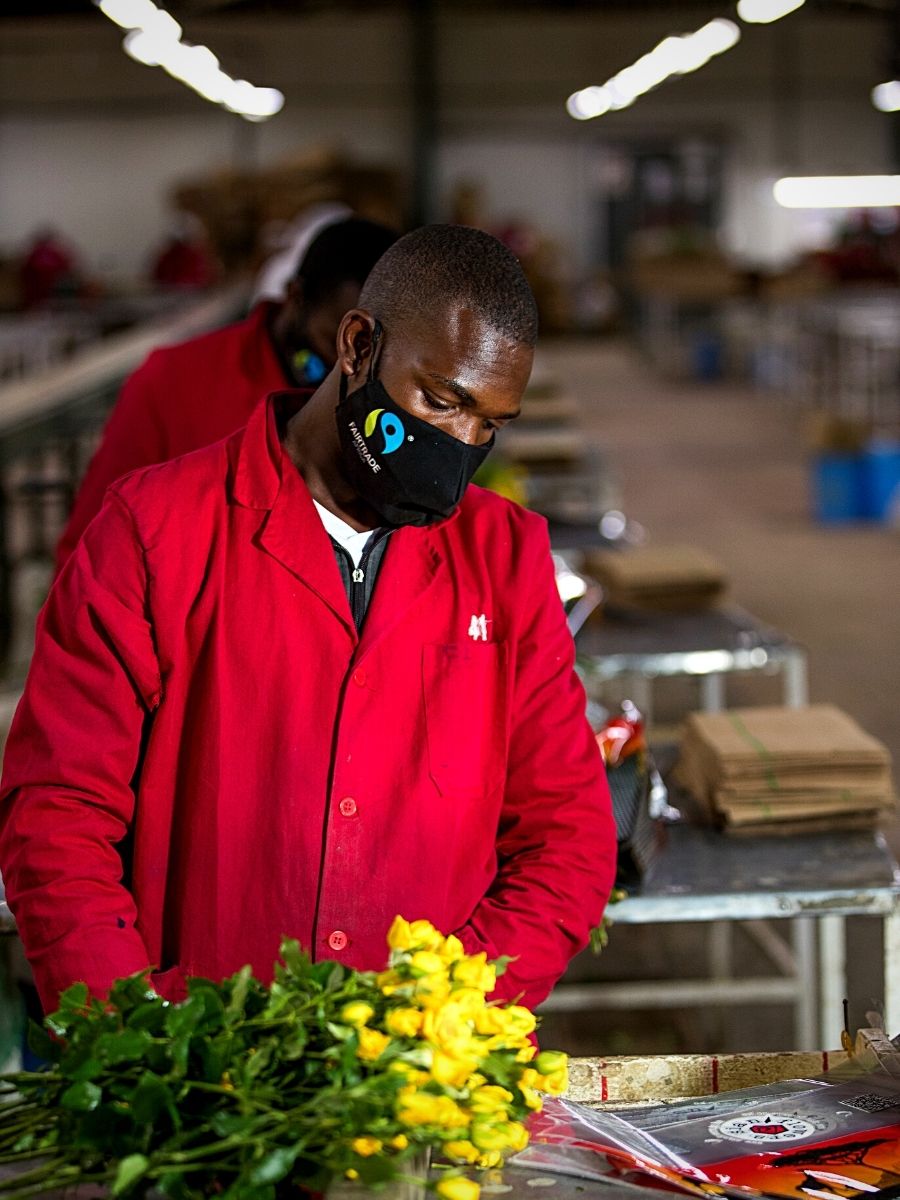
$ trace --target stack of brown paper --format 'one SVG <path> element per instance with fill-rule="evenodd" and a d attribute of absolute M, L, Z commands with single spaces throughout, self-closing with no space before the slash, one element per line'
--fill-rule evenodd
<path fill-rule="evenodd" d="M 724 572 L 710 556 L 692 546 L 670 545 L 651 545 L 623 550 L 596 550 L 589 553 L 587 560 L 588 571 L 606 588 L 609 603 L 618 606 L 662 610 L 687 610 L 707 607 L 721 595 L 727 582 Z"/>
<path fill-rule="evenodd" d="M 695 713 L 687 717 L 677 769 L 677 781 L 702 803 L 712 818 L 731 833 L 778 833 L 876 827 L 881 817 L 895 809 L 889 750 L 840 709 L 831 705 L 815 705 L 799 709 L 780 707 L 746 708 L 717 713 Z"/>

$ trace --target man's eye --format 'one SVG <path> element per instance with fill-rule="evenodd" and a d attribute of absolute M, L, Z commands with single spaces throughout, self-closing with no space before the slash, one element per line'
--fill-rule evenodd
<path fill-rule="evenodd" d="M 427 405 L 433 410 L 441 412 L 450 412 L 454 406 L 440 401 L 426 393 L 423 393 L 423 397 Z"/>

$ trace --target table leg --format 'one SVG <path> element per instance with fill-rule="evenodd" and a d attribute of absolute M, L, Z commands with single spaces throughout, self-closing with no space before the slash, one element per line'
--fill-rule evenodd
<path fill-rule="evenodd" d="M 844 916 L 829 915 L 821 917 L 818 922 L 819 944 L 819 1018 L 820 1048 L 827 1050 L 839 1048 L 841 1044 L 841 1033 L 843 1026 L 843 1001 L 847 996 L 846 947 L 846 925 Z"/>
<path fill-rule="evenodd" d="M 725 674 L 717 672 L 700 676 L 701 709 L 706 712 L 722 712 L 725 708 Z"/>
<path fill-rule="evenodd" d="M 900 1034 L 900 897 L 896 897 L 893 910 L 883 921 L 884 954 L 884 1029 L 890 1038 Z"/>
<path fill-rule="evenodd" d="M 652 694 L 653 682 L 650 677 L 637 673 L 626 675 L 626 683 L 630 691 L 627 696 L 635 705 L 643 716 L 645 728 L 649 729 L 652 724 L 653 714 Z"/>
<path fill-rule="evenodd" d="M 796 917 L 791 920 L 791 930 L 797 969 L 795 984 L 795 1048 L 799 1050 L 811 1050 L 820 1049 L 816 1027 L 815 946 L 814 917 Z"/>
<path fill-rule="evenodd" d="M 784 702 L 786 706 L 795 708 L 804 707 L 809 703 L 807 661 L 805 651 L 797 647 L 785 658 L 782 668 L 784 687 Z"/>

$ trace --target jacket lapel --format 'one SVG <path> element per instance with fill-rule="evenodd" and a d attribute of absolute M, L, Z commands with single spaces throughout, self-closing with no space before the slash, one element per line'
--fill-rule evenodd
<path fill-rule="evenodd" d="M 278 433 L 274 410 L 280 406 L 302 402 L 302 394 L 295 392 L 270 395 L 253 413 L 241 439 L 233 469 L 231 489 L 234 500 L 243 506 L 264 512 L 256 543 L 313 592 L 330 608 L 355 643 L 358 639 L 348 600 L 336 561 L 333 548 L 305 484 L 283 449 Z"/>
<path fill-rule="evenodd" d="M 418 529 L 402 528 L 392 533 L 371 599 L 356 656 L 357 661 L 362 660 L 379 640 L 385 637 L 399 624 L 406 619 L 411 609 L 421 604 L 436 580 L 440 570 L 445 568 L 445 559 L 429 534 Z"/>
<path fill-rule="evenodd" d="M 357 641 L 357 634 L 345 588 L 336 561 L 333 547 L 306 487 L 293 465 L 285 462 L 281 484 L 277 497 L 263 524 L 259 537 L 261 547 L 295 576 L 328 606 L 345 627 L 353 642 Z"/>

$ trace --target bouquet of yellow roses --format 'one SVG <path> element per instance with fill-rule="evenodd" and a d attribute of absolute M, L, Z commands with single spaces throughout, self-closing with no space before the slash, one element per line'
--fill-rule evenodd
<path fill-rule="evenodd" d="M 9 1075 L 0 1081 L 0 1162 L 22 1168 L 0 1181 L 0 1196 L 26 1197 L 83 1182 L 107 1185 L 115 1196 L 139 1197 L 151 1189 L 175 1200 L 275 1200 L 300 1188 L 322 1192 L 336 1176 L 376 1187 L 411 1176 L 411 1165 L 429 1148 L 449 1164 L 430 1185 L 444 1200 L 477 1200 L 479 1186 L 462 1169 L 494 1167 L 527 1144 L 526 1116 L 541 1107 L 541 1091 L 558 1096 L 567 1086 L 565 1054 L 537 1050 L 530 1038 L 537 1022 L 529 1009 L 488 1001 L 504 963 L 465 953 L 459 938 L 441 935 L 429 922 L 396 918 L 389 932 L 389 966 L 381 973 L 353 971 L 333 962 L 313 963 L 294 941 L 284 941 L 271 986 L 264 986 L 245 968 L 221 983 L 193 977 L 185 1001 L 169 1004 L 149 988 L 146 972 L 115 983 L 107 1000 L 91 1000 L 82 984 L 62 994 L 60 1009 L 32 1032 L 32 1047 L 49 1061 L 46 1070 Z"/>

